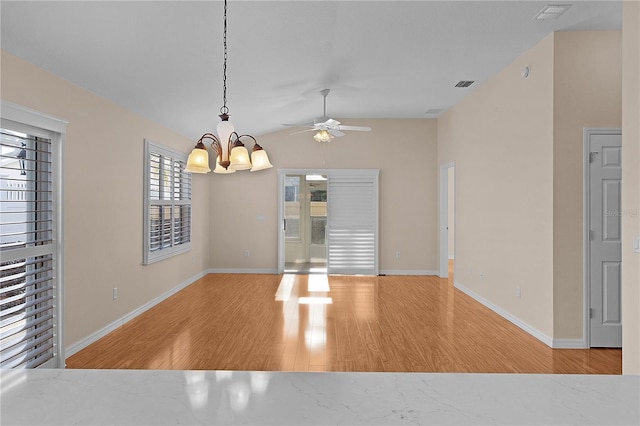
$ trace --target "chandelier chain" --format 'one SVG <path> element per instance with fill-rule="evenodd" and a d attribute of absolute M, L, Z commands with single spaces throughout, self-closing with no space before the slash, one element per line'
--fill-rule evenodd
<path fill-rule="evenodd" d="M 223 107 L 221 107 L 220 112 L 223 114 L 228 114 L 229 110 L 226 105 L 227 101 L 226 91 L 227 91 L 227 55 L 227 0 L 224 0 L 224 9 L 223 42 L 224 51 L 223 72 Z"/>

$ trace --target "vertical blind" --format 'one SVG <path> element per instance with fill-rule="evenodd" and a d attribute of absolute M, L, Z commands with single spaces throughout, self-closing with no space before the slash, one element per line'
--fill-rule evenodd
<path fill-rule="evenodd" d="M 378 176 L 376 171 L 375 175 L 343 175 L 338 176 L 330 175 L 328 179 L 328 273 L 333 274 L 350 274 L 377 275 L 378 271 L 377 256 L 378 212 Z"/>
<path fill-rule="evenodd" d="M 147 182 L 145 190 L 146 194 L 147 212 L 145 216 L 146 229 L 145 240 L 145 263 L 150 263 L 184 251 L 190 249 L 191 237 L 191 174 L 184 171 L 186 164 L 186 155 L 174 152 L 146 140 L 147 151 L 146 166 Z"/>
<path fill-rule="evenodd" d="M 55 259 L 54 198 L 52 140 L 5 129 L 0 129 L 0 217 L 0 253 L 2 257 L 0 264 L 0 368 L 31 368 L 50 364 L 56 354 L 56 301 Z"/>

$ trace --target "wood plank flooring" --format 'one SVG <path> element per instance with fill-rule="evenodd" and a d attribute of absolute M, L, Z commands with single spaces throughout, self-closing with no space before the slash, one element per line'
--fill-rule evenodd
<path fill-rule="evenodd" d="M 210 274 L 67 359 L 67 368 L 124 369 L 196 369 L 219 370 L 435 372 L 550 373 L 590 374 L 621 374 L 621 349 L 564 350 L 552 349 L 453 287 L 450 280 L 429 276 L 393 276 L 375 277 L 298 275 Z"/>

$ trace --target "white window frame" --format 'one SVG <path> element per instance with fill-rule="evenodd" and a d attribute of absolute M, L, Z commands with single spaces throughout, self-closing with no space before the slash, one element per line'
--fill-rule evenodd
<path fill-rule="evenodd" d="M 54 327 L 54 358 L 37 368 L 65 368 L 64 323 L 64 249 L 63 241 L 64 225 L 63 192 L 64 188 L 63 173 L 64 144 L 68 122 L 60 119 L 23 106 L 2 100 L 0 104 L 0 117 L 13 123 L 12 127 L 18 130 L 20 125 L 41 129 L 54 134 L 51 140 L 52 148 L 51 158 L 52 164 L 52 188 L 54 192 L 53 201 L 53 221 L 55 228 L 53 239 L 54 261 L 55 274 L 54 281 L 55 302 L 54 307 L 55 322 Z M 28 129 L 31 134 L 34 129 Z"/>
<path fill-rule="evenodd" d="M 151 183 L 151 158 L 152 153 L 159 154 L 172 159 L 172 163 L 175 161 L 180 161 L 186 165 L 187 159 L 187 155 L 173 150 L 145 138 L 144 145 L 144 226 L 143 249 L 143 264 L 148 265 L 174 256 L 189 251 L 192 245 L 191 240 L 193 235 L 191 218 L 192 214 L 191 189 L 189 189 L 189 198 L 184 200 L 175 200 L 173 188 L 171 190 L 171 200 L 152 200 L 150 187 Z M 189 241 L 178 245 L 173 245 L 174 239 L 174 221 L 172 216 L 171 223 L 171 246 L 162 248 L 154 251 L 150 251 L 151 231 L 150 210 L 155 205 L 171 206 L 172 214 L 175 206 L 185 205 L 189 206 Z M 191 179 L 191 174 L 183 171 L 184 175 Z"/>

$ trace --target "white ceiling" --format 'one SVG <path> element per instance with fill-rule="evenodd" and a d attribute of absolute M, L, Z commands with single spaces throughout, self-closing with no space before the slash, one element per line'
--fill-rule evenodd
<path fill-rule="evenodd" d="M 322 115 L 322 96 L 317 92 L 326 87 L 333 89 L 327 99 L 327 114 L 348 124 L 348 118 L 429 118 L 428 109 L 447 109 L 554 30 L 621 29 L 621 1 L 553 2 L 525 1 L 250 1 L 228 0 L 228 106 L 237 131 L 258 135 L 282 129 L 281 123 L 306 122 Z M 215 129 L 222 100 L 222 1 L 43 1 L 0 1 L 2 48 L 78 85 L 164 125 L 192 139 Z M 531 19 L 547 4 L 572 3 L 572 7 L 556 21 L 538 21 Z M 460 80 L 477 80 L 469 89 L 453 87 Z"/>

